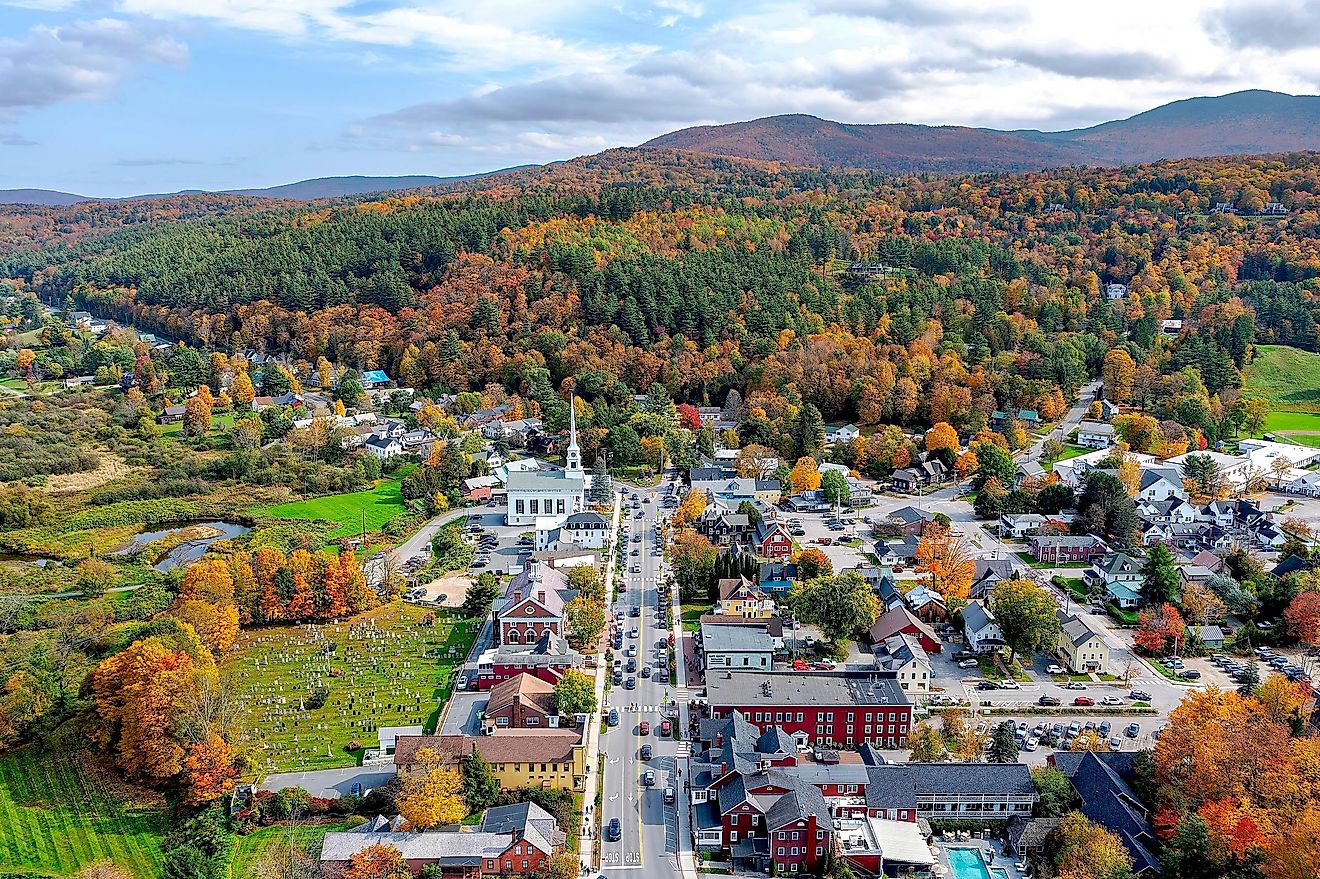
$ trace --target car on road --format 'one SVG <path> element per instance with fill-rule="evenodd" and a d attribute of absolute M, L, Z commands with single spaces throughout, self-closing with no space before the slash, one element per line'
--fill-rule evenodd
<path fill-rule="evenodd" d="M 639 627 L 632 627 L 627 634 L 630 639 L 637 639 L 639 636 Z"/>
<path fill-rule="evenodd" d="M 1134 690 L 1129 694 L 1133 700 L 1140 701 L 1144 701 L 1148 702 L 1152 700 L 1151 694 L 1145 691 L 1138 690 Z"/>
<path fill-rule="evenodd" d="M 1066 674 L 1066 670 L 1063 667 L 1056 664 L 1052 664 L 1047 667 L 1047 673 L 1054 675 L 1061 675 Z"/>
<path fill-rule="evenodd" d="M 643 666 L 640 673 L 642 678 L 650 678 L 652 674 L 652 670 L 651 666 L 647 665 L 648 666 Z"/>
<path fill-rule="evenodd" d="M 639 756 L 643 761 L 652 759 L 653 753 L 653 749 L 651 744 L 648 743 L 641 746 Z"/>
<path fill-rule="evenodd" d="M 641 568 L 640 564 L 634 564 L 631 568 L 631 573 L 636 574 L 641 573 Z"/>
<path fill-rule="evenodd" d="M 795 671 L 806 671 L 810 670 L 810 665 L 805 660 L 795 659 L 792 663 L 792 669 Z"/>
<path fill-rule="evenodd" d="M 637 680 L 635 676 L 629 676 L 624 683 L 625 689 L 632 690 L 636 688 L 637 684 Z"/>
<path fill-rule="evenodd" d="M 639 735 L 646 736 L 650 735 L 651 729 L 649 722 L 643 721 L 639 723 Z"/>
<path fill-rule="evenodd" d="M 626 673 L 632 674 L 637 671 L 637 660 L 634 658 L 629 658 L 625 666 Z"/>
<path fill-rule="evenodd" d="M 639 617 L 641 613 L 641 610 L 640 606 L 634 605 L 629 608 L 629 617 Z"/>
<path fill-rule="evenodd" d="M 621 840 L 621 821 L 617 817 L 610 820 L 606 830 L 606 840 L 612 842 Z"/>
<path fill-rule="evenodd" d="M 1122 698 L 1115 695 L 1105 695 L 1101 700 L 1100 704 L 1106 706 L 1116 706 L 1123 705 L 1124 701 Z"/>
<path fill-rule="evenodd" d="M 1078 706 L 1095 706 L 1095 701 L 1093 698 L 1085 696 L 1078 696 L 1073 701 L 1073 705 Z"/>
<path fill-rule="evenodd" d="M 958 662 L 957 664 L 960 669 L 969 669 L 978 667 L 979 664 L 977 660 L 973 659 L 966 659 Z"/>
<path fill-rule="evenodd" d="M 644 786 L 650 787 L 655 785 L 655 772 L 652 770 L 646 770 L 642 777 L 642 782 Z"/>
<path fill-rule="evenodd" d="M 1137 738 L 1140 733 L 1140 724 L 1136 722 L 1132 722 L 1127 727 L 1125 731 L 1125 735 L 1130 738 Z"/>
<path fill-rule="evenodd" d="M 623 673 L 621 669 L 616 669 L 613 674 L 612 679 L 613 685 L 617 686 L 623 683 Z"/>
<path fill-rule="evenodd" d="M 619 725 L 619 715 L 617 709 L 612 708 L 609 713 L 607 721 L 609 726 L 613 727 Z"/>
<path fill-rule="evenodd" d="M 1064 685 L 1064 689 L 1071 690 L 1085 690 L 1087 686 L 1083 683 L 1078 681 L 1071 681 Z"/>
<path fill-rule="evenodd" d="M 1057 697 L 1048 695 L 1043 695 L 1037 701 L 1038 705 L 1043 706 L 1058 706 L 1061 704 L 1061 700 Z"/>
<path fill-rule="evenodd" d="M 669 737 L 671 734 L 672 726 L 670 720 L 665 720 L 660 723 L 659 734 L 663 737 Z"/>
<path fill-rule="evenodd" d="M 638 655 L 637 648 L 637 644 L 629 644 L 626 650 L 626 656 L 631 657 L 635 657 Z"/>
<path fill-rule="evenodd" d="M 823 661 L 812 662 L 812 668 L 818 670 L 823 670 L 827 671 L 832 670 L 836 667 L 833 662 L 827 660 Z"/>
<path fill-rule="evenodd" d="M 664 791 L 664 803 L 675 803 L 675 791 L 673 787 L 666 787 Z"/>

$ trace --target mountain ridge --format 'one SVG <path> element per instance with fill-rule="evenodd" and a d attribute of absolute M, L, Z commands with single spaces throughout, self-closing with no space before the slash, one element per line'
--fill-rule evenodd
<path fill-rule="evenodd" d="M 1063 131 L 1016 130 L 898 123 L 843 123 L 804 114 L 788 114 L 720 125 L 697 126 L 677 130 L 642 143 L 643 148 L 665 147 L 793 164 L 870 168 L 898 173 L 922 171 L 944 172 L 1027 171 L 1074 165 L 1127 165 L 1168 159 L 1320 149 L 1320 96 L 1294 95 L 1263 90 L 1248 90 L 1229 94 L 1181 99 L 1125 118 Z"/>
<path fill-rule="evenodd" d="M 35 188 L 0 189 L 0 205 L 33 205 L 58 207 L 90 202 L 131 201 L 193 195 L 233 195 L 305 201 L 450 185 L 538 167 L 533 164 L 524 164 L 475 174 L 450 176 L 414 175 L 379 176 L 349 175 L 314 178 L 269 187 L 210 191 L 189 188 L 175 192 L 143 194 L 117 198 L 97 198 L 59 191 Z"/>

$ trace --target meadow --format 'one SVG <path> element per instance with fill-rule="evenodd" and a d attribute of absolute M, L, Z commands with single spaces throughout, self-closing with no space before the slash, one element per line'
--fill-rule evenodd
<path fill-rule="evenodd" d="M 1244 373 L 1245 395 L 1251 397 L 1261 397 L 1269 400 L 1274 409 L 1281 411 L 1308 412 L 1320 412 L 1320 355 L 1288 346 L 1262 345 L 1256 347 L 1256 354 Z"/>
<path fill-rule="evenodd" d="M 102 768 L 95 753 L 80 741 L 40 748 L 32 745 L 0 758 L 0 874 L 67 876 L 90 864 L 109 859 L 133 877 L 159 877 L 162 863 L 161 840 L 167 821 L 163 803 L 154 795 L 131 787 Z"/>
<path fill-rule="evenodd" d="M 252 515 L 290 519 L 321 520 L 336 523 L 336 527 L 327 534 L 330 539 L 359 535 L 365 526 L 366 533 L 379 532 L 390 519 L 407 511 L 400 490 L 400 480 L 381 481 L 371 490 L 331 495 L 286 503 L 254 510 Z"/>
<path fill-rule="evenodd" d="M 243 717 L 244 738 L 256 744 L 258 772 L 333 768 L 355 765 L 361 746 L 375 746 L 379 726 L 420 725 L 433 730 L 440 710 L 451 694 L 456 670 L 465 661 L 481 623 L 396 602 L 368 613 L 334 623 L 255 629 L 242 633 L 235 648 L 223 662 L 222 669 L 237 685 L 248 708 Z M 328 690 L 324 703 L 314 708 L 317 688 Z"/>
<path fill-rule="evenodd" d="M 230 879 L 248 879 L 257 875 L 257 869 L 269 851 L 281 847 L 292 845 L 305 851 L 312 851 L 318 854 L 321 841 L 327 832 L 344 829 L 342 822 L 325 824 L 265 827 L 246 836 L 237 837 L 229 869 Z"/>

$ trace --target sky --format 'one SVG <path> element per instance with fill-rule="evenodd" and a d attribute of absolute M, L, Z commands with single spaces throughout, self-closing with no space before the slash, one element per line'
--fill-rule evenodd
<path fill-rule="evenodd" d="M 798 112 L 855 123 L 896 122 L 1052 129 L 1080 127 L 1127 116 L 1181 98 L 1263 87 L 1301 95 L 1320 93 L 1320 0 L 1138 0 L 1015 2 L 1008 0 L 804 0 L 797 2 L 660 0 L 0 0 L 0 188 L 39 187 L 105 197 L 180 190 L 260 187 L 332 175 L 464 174 L 567 158 L 637 143 L 678 128 Z"/>

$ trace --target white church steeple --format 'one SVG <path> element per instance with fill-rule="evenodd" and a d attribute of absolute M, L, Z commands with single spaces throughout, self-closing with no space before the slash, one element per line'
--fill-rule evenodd
<path fill-rule="evenodd" d="M 570 428 L 569 443 L 566 450 L 565 459 L 565 469 L 568 474 L 579 474 L 583 472 L 581 463 L 580 452 L 577 439 L 574 396 L 570 395 L 569 405 L 570 409 Z"/>

